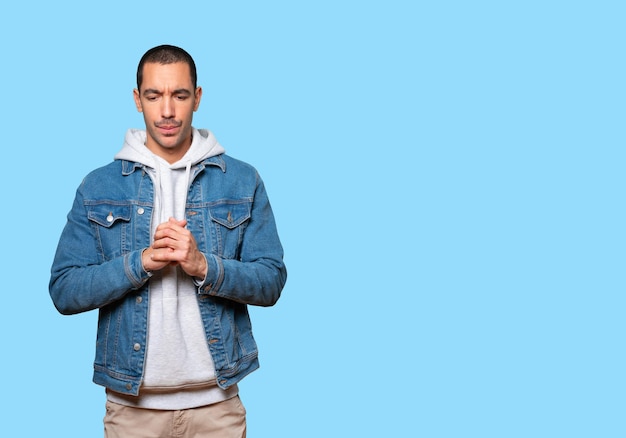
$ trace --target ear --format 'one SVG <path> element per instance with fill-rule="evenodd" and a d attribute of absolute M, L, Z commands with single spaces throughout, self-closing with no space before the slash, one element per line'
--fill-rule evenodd
<path fill-rule="evenodd" d="M 133 91 L 133 95 L 136 107 L 138 112 L 143 112 L 140 97 L 140 93 L 138 89 L 134 89 Z"/>
<path fill-rule="evenodd" d="M 193 111 L 197 111 L 198 108 L 201 100 L 202 94 L 202 89 L 201 87 L 197 87 L 195 91 L 195 103 Z"/>

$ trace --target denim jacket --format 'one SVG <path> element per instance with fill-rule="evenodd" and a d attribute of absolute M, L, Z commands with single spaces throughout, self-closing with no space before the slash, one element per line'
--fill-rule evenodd
<path fill-rule="evenodd" d="M 80 185 L 60 239 L 52 267 L 49 291 L 55 306 L 63 314 L 72 314 L 99 309 L 93 381 L 120 393 L 137 395 L 142 379 L 146 354 L 150 275 L 142 268 L 141 251 L 149 246 L 153 203 L 153 182 L 141 164 L 122 160 L 117 160 L 90 173 Z M 259 367 L 257 346 L 252 334 L 247 305 L 270 306 L 276 303 L 286 281 L 286 269 L 271 207 L 262 181 L 253 167 L 222 153 L 204 160 L 193 168 L 186 207 L 187 228 L 191 231 L 208 263 L 208 272 L 205 279 L 198 283 L 197 297 L 208 345 L 216 369 L 217 385 L 228 388 Z"/>

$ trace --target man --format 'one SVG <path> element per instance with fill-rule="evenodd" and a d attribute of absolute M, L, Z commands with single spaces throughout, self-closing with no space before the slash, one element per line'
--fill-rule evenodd
<path fill-rule="evenodd" d="M 192 118 L 200 103 L 202 90 L 196 83 L 196 66 L 190 55 L 181 48 L 165 45 L 148 50 L 139 63 L 134 98 L 138 111 L 143 113 L 146 131 L 130 129 L 113 162 L 88 174 L 79 187 L 60 240 L 51 270 L 50 293 L 57 310 L 65 315 L 99 309 L 99 315 L 93 380 L 106 388 L 105 436 L 130 438 L 147 436 L 242 437 L 246 432 L 245 410 L 238 396 L 237 382 L 259 367 L 247 305 L 270 306 L 277 302 L 286 280 L 283 252 L 263 182 L 253 167 L 229 157 L 210 131 L 192 127 Z"/>

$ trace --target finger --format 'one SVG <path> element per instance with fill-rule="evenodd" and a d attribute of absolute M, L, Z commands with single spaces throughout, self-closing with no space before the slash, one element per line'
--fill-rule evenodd
<path fill-rule="evenodd" d="M 158 226 L 154 236 L 155 240 L 166 238 L 170 238 L 176 240 L 180 239 L 187 231 L 186 229 L 177 225 L 173 223 L 169 223 L 162 224 Z"/>
<path fill-rule="evenodd" d="M 155 249 L 153 245 L 153 250 L 150 256 L 150 259 L 155 262 L 165 263 L 170 262 L 177 260 L 175 256 L 175 251 L 171 248 L 156 248 Z"/>
<path fill-rule="evenodd" d="M 173 224 L 179 227 L 184 228 L 187 224 L 187 220 L 185 219 L 178 220 L 172 217 L 170 217 L 168 221 L 168 223 Z"/>
<path fill-rule="evenodd" d="M 176 244 L 177 240 L 169 237 L 167 236 L 161 236 L 163 237 L 155 238 L 155 239 L 152 245 L 155 249 L 173 248 Z"/>

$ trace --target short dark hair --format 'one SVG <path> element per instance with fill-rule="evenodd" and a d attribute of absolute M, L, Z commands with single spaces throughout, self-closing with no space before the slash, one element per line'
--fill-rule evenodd
<path fill-rule="evenodd" d="M 194 61 L 190 54 L 183 49 L 172 45 L 161 45 L 149 49 L 142 57 L 138 65 L 137 74 L 137 90 L 140 90 L 143 79 L 143 72 L 144 64 L 149 63 L 170 64 L 179 62 L 183 62 L 189 65 L 192 82 L 195 90 L 197 87 L 197 75 L 196 66 Z"/>

